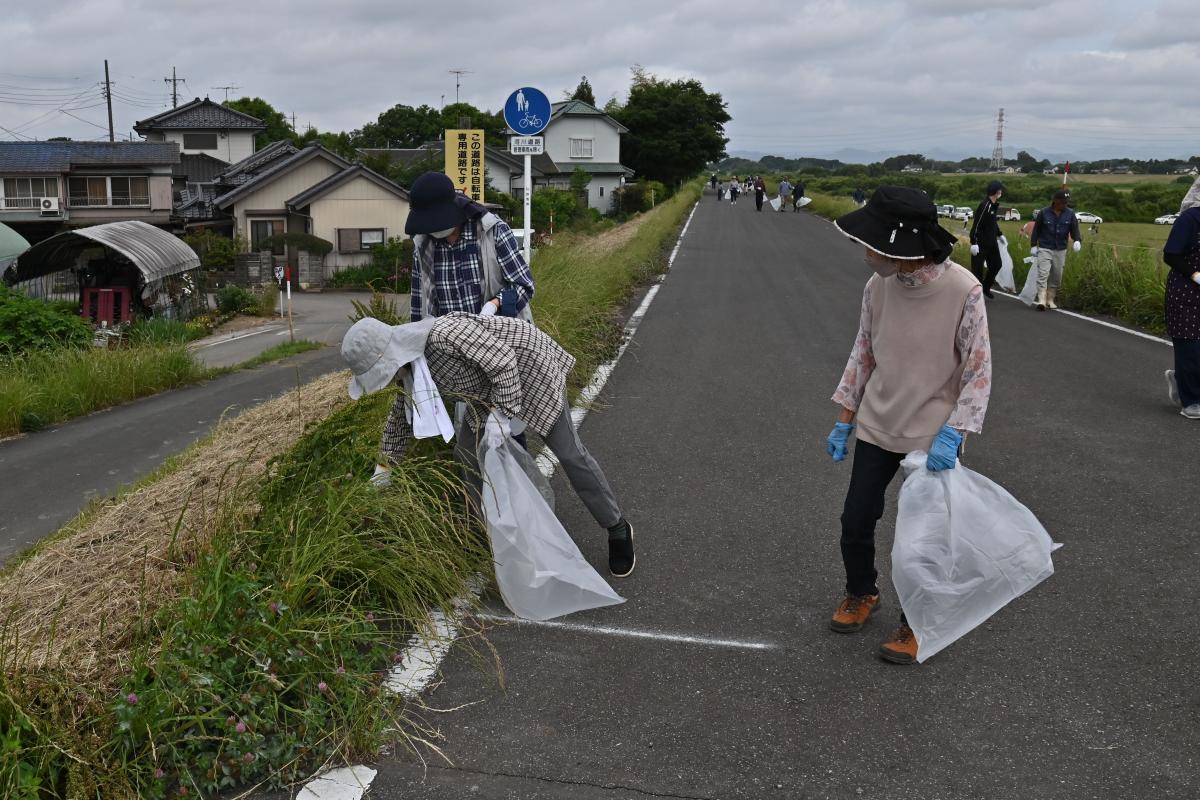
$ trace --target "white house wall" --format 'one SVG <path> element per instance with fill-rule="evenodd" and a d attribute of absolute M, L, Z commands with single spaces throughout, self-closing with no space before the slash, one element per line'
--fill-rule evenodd
<path fill-rule="evenodd" d="M 250 156 L 255 152 L 254 140 L 255 136 L 253 132 L 245 131 L 221 131 L 215 132 L 217 136 L 217 150 L 199 149 L 187 149 L 183 147 L 183 138 L 185 133 L 215 133 L 211 130 L 197 131 L 170 130 L 160 133 L 149 133 L 146 138 L 149 141 L 159 141 L 174 142 L 179 145 L 181 154 L 206 154 L 232 164 Z"/>
<path fill-rule="evenodd" d="M 370 259 L 369 253 L 338 253 L 337 248 L 337 229 L 362 228 L 384 228 L 386 238 L 405 238 L 404 227 L 409 211 L 409 203 L 366 178 L 359 176 L 316 200 L 308 208 L 313 221 L 313 234 L 334 244 L 334 250 L 325 257 L 325 273 L 327 278 L 336 270 L 368 263 Z"/>
<path fill-rule="evenodd" d="M 545 133 L 545 149 L 562 171 L 571 172 L 571 162 L 588 163 L 620 163 L 620 135 L 615 127 L 600 116 L 573 116 L 567 115 L 551 122 Z M 591 158 L 583 159 L 571 159 L 570 154 L 570 145 L 568 141 L 572 138 L 593 139 L 593 154 Z"/>
<path fill-rule="evenodd" d="M 512 181 L 513 171 L 506 165 L 488 158 L 485 162 L 485 169 L 487 177 L 494 188 L 507 194 L 512 194 Z"/>
<path fill-rule="evenodd" d="M 280 220 L 286 217 L 283 211 L 288 200 L 342 169 L 324 158 L 318 156 L 239 200 L 234 207 L 234 216 L 237 233 L 248 241 L 249 233 L 246 211 L 255 211 L 280 210 Z"/>

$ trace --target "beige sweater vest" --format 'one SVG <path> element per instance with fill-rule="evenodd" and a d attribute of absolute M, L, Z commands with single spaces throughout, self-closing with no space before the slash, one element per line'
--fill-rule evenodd
<path fill-rule="evenodd" d="M 858 438 L 898 454 L 920 449 L 927 450 L 956 406 L 964 364 L 957 346 L 957 336 L 968 294 L 980 282 L 966 269 L 952 263 L 944 274 L 926 285 L 910 287 L 893 278 L 872 277 L 871 314 L 871 343 L 876 365 L 870 377 L 857 413 Z"/>

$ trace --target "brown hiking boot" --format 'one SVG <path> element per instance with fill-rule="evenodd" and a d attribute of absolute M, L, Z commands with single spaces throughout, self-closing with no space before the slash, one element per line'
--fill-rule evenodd
<path fill-rule="evenodd" d="M 902 624 L 893 634 L 891 638 L 880 646 L 879 656 L 883 659 L 892 663 L 908 665 L 916 662 L 918 644 L 913 631 L 907 624 Z"/>
<path fill-rule="evenodd" d="M 835 612 L 830 622 L 831 630 L 841 633 L 850 633 L 860 630 L 880 603 L 880 598 L 878 594 L 857 596 L 847 594 Z"/>

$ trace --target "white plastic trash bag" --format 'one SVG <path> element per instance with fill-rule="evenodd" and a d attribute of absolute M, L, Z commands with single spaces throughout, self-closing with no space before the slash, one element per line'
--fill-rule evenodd
<path fill-rule="evenodd" d="M 1014 266 L 1011 255 L 1008 249 L 1008 244 L 1005 236 L 1000 236 L 998 242 L 1001 261 L 1001 268 L 995 280 L 996 284 L 1006 291 L 1012 293 L 1016 292 L 1015 285 Z"/>
<path fill-rule="evenodd" d="M 806 196 L 802 196 L 797 203 L 798 207 L 802 207 L 806 206 L 812 202 L 812 198 Z"/>
<path fill-rule="evenodd" d="M 780 197 L 774 197 L 769 200 L 769 204 L 774 211 L 778 211 L 781 209 L 782 201 Z"/>
<path fill-rule="evenodd" d="M 1037 292 L 1037 276 L 1038 270 L 1035 256 L 1029 256 L 1024 259 L 1025 263 L 1029 263 L 1030 267 L 1026 280 L 1019 297 L 1028 307 L 1034 304 Z"/>
<path fill-rule="evenodd" d="M 1054 573 L 1051 552 L 1058 548 L 1033 513 L 997 484 L 958 463 L 954 469 L 932 472 L 926 469 L 926 452 L 914 451 L 901 462 L 906 476 L 901 489 L 892 557 L 892 576 L 904 614 L 918 641 L 917 660 L 923 662 L 981 624 L 1000 609 Z"/>
<path fill-rule="evenodd" d="M 586 561 L 520 463 L 520 446 L 490 420 L 480 445 L 480 462 L 484 479 L 481 498 L 495 564 L 497 583 L 506 606 L 518 617 L 534 620 L 546 620 L 583 610 L 618 604 L 625 602 Z"/>

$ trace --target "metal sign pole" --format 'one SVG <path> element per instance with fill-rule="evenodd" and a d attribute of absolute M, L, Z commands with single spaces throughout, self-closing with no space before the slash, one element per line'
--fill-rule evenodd
<path fill-rule="evenodd" d="M 533 189 L 531 169 L 531 155 L 527 153 L 524 157 L 524 195 L 523 199 L 524 219 L 524 234 L 523 239 L 525 260 L 528 265 L 531 260 L 531 196 Z"/>

